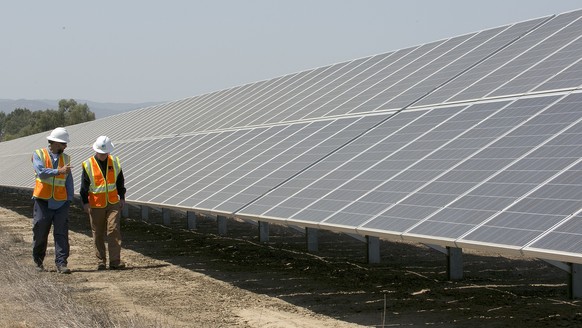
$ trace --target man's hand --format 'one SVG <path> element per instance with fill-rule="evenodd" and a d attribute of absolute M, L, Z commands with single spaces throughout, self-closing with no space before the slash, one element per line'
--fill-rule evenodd
<path fill-rule="evenodd" d="M 125 206 L 125 201 L 124 199 L 120 199 L 120 208 L 118 209 L 122 210 L 123 210 L 123 209 Z"/>
<path fill-rule="evenodd" d="M 90 206 L 87 202 L 87 204 L 83 204 L 83 209 L 88 215 L 90 212 Z"/>
<path fill-rule="evenodd" d="M 58 168 L 58 173 L 61 174 L 70 174 L 72 166 L 69 163 L 68 165 L 62 166 Z"/>

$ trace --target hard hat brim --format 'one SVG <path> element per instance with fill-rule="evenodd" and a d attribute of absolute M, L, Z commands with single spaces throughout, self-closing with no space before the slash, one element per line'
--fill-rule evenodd
<path fill-rule="evenodd" d="M 109 146 L 105 149 L 103 150 L 99 148 L 97 143 L 94 143 L 92 147 L 95 152 L 102 154 L 107 154 L 112 152 L 113 151 L 113 147 L 109 147 Z"/>
<path fill-rule="evenodd" d="M 50 141 L 53 141 L 61 143 L 68 143 L 68 141 L 61 139 L 50 136 L 45 137 Z"/>

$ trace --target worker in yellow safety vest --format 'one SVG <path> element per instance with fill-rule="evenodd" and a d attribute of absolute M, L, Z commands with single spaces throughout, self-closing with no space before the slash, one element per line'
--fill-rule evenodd
<path fill-rule="evenodd" d="M 55 248 L 55 264 L 58 272 L 67 274 L 72 272 L 67 266 L 70 249 L 68 236 L 69 226 L 69 208 L 74 196 L 74 185 L 71 173 L 70 157 L 64 151 L 69 141 L 69 135 L 66 129 L 61 126 L 53 130 L 47 138 L 49 143 L 48 147 L 35 150 L 32 155 L 32 162 L 35 173 L 35 186 L 33 192 L 34 205 L 33 214 L 33 260 L 38 271 L 46 271 L 43 263 L 46 253 L 51 226 L 53 226 L 53 233 Z"/>
<path fill-rule="evenodd" d="M 100 135 L 92 146 L 96 154 L 83 162 L 82 179 L 80 191 L 81 200 L 83 204 L 84 211 L 89 214 L 90 223 L 93 237 L 95 252 L 97 259 L 97 270 L 106 270 L 107 253 L 109 257 L 109 268 L 113 270 L 126 268 L 126 264 L 121 261 L 121 232 L 120 223 L 121 211 L 125 205 L 125 193 L 124 178 L 120 163 L 119 158 L 109 154 L 114 150 L 114 146 L 109 137 Z M 105 244 L 107 240 L 107 252 Z"/>

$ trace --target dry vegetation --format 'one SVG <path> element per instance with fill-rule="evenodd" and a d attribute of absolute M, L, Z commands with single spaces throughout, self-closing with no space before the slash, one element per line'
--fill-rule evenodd
<path fill-rule="evenodd" d="M 30 257 L 30 201 L 29 196 L 3 192 L 0 198 L 0 279 L 3 297 L 0 301 L 0 326 L 17 327 L 225 327 L 423 327 L 428 325 L 439 327 L 582 327 L 582 302 L 568 299 L 565 273 L 535 259 L 510 259 L 493 254 L 465 253 L 465 280 L 457 282 L 446 281 L 444 256 L 424 246 L 400 243 L 381 242 L 382 264 L 366 265 L 364 244 L 347 236 L 322 232 L 320 238 L 320 251 L 316 254 L 306 253 L 304 236 L 294 230 L 271 225 L 271 240 L 267 243 L 259 243 L 256 225 L 230 220 L 228 236 L 216 236 L 216 221 L 201 220 L 196 231 L 184 230 L 185 218 L 174 212 L 172 227 L 162 227 L 159 213 L 153 213 L 150 222 L 140 221 L 138 209 L 130 210 L 130 218 L 123 221 L 124 245 L 122 255 L 131 267 L 127 271 L 96 271 L 92 256 L 90 232 L 84 212 L 74 206 L 71 211 L 71 275 L 59 275 L 54 272 L 38 273 L 34 271 Z M 46 264 L 50 266 L 52 253 L 48 252 Z"/>
<path fill-rule="evenodd" d="M 53 327 L 57 328 L 68 327 L 72 328 L 105 327 L 163 327 L 162 323 L 142 318 L 138 315 L 132 314 L 109 312 L 99 308 L 85 306 L 73 297 L 73 287 L 56 279 L 55 275 L 45 274 L 39 274 L 32 265 L 23 265 L 20 255 L 30 252 L 30 245 L 26 243 L 21 235 L 0 230 L 0 285 L 2 289 L 3 299 L 0 307 L 5 322 L 7 318 L 14 317 L 8 324 L 12 327 Z"/>

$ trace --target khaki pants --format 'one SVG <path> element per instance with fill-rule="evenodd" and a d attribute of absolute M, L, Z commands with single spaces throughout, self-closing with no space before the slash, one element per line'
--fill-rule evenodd
<path fill-rule="evenodd" d="M 98 264 L 106 264 L 107 259 L 106 254 L 105 241 L 107 241 L 107 245 L 109 256 L 109 265 L 119 265 L 120 261 L 121 242 L 120 219 L 121 214 L 119 209 L 120 203 L 116 204 L 109 204 L 104 208 L 91 208 L 89 214 L 97 260 Z"/>

